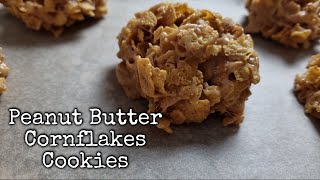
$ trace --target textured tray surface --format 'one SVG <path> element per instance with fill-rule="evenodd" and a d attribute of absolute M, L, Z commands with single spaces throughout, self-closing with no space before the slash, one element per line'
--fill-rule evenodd
<path fill-rule="evenodd" d="M 261 59 L 261 83 L 251 89 L 253 94 L 247 103 L 245 121 L 239 128 L 233 127 L 224 128 L 219 121 L 212 118 L 202 124 L 174 127 L 174 134 L 169 135 L 153 127 L 119 127 L 113 128 L 119 133 L 137 132 L 146 134 L 148 142 L 144 148 L 53 148 L 27 147 L 23 140 L 25 131 L 34 127 L 23 126 L 20 122 L 14 126 L 9 126 L 9 107 L 17 107 L 24 111 L 71 111 L 76 107 L 84 113 L 84 119 L 88 119 L 88 107 L 97 106 L 107 112 L 114 111 L 120 107 L 126 109 L 133 107 L 138 111 L 146 110 L 145 102 L 128 100 L 115 80 L 114 68 L 120 60 L 115 56 L 118 50 L 116 36 L 135 12 L 145 9 L 161 1 L 153 0 L 109 0 L 109 13 L 102 21 L 77 25 L 67 30 L 60 39 L 55 39 L 47 32 L 36 32 L 26 29 L 23 24 L 0 8 L 0 44 L 6 55 L 6 62 L 11 69 L 8 79 L 8 92 L 0 97 L 0 178 L 200 178 L 320 178 L 320 121 L 313 121 L 307 118 L 303 112 L 303 108 L 297 101 L 292 93 L 293 81 L 296 74 L 305 72 L 305 67 L 311 55 L 320 51 L 320 45 L 308 50 L 296 50 L 287 48 L 254 36 L 256 47 Z M 89 155 L 99 151 L 104 155 L 129 155 L 131 165 L 126 169 L 84 170 L 67 168 L 62 170 L 55 168 L 47 169 L 41 164 L 42 153 L 46 150 L 55 150 L 57 154 L 71 155 L 83 150 Z M 244 20 L 246 13 L 243 0 L 191 0 L 187 1 L 193 8 L 204 8 L 216 11 L 240 23 Z M 104 125 L 90 126 L 85 123 L 80 127 L 65 127 L 61 126 L 49 127 L 37 127 L 38 132 L 55 133 L 76 133 L 80 129 L 93 129 L 97 133 L 104 132 L 111 128 Z"/>

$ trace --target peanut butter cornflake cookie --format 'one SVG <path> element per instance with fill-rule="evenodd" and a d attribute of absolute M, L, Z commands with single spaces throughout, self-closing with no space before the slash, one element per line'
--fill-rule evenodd
<path fill-rule="evenodd" d="M 6 91 L 7 87 L 6 89 L 5 81 L 6 83 L 5 78 L 7 77 L 9 70 L 9 69 L 5 63 L 4 65 L 4 56 L 2 52 L 2 50 L 0 47 L 0 94 L 1 94 Z"/>
<path fill-rule="evenodd" d="M 320 54 L 313 56 L 307 67 L 307 71 L 303 76 L 299 75 L 296 77 L 295 82 L 295 92 L 298 99 L 301 103 L 305 105 L 305 112 L 315 118 L 320 119 Z"/>
<path fill-rule="evenodd" d="M 118 37 L 120 50 L 117 56 L 123 60 L 117 67 L 116 71 L 117 79 L 122 86 L 127 96 L 133 99 L 146 98 L 149 103 L 149 112 L 162 112 L 165 118 L 160 121 L 158 127 L 171 133 L 170 124 L 199 123 L 206 119 L 210 113 L 219 112 L 224 118 L 223 125 L 240 124 L 243 120 L 245 102 L 251 93 L 249 89 L 251 85 L 259 83 L 259 62 L 257 54 L 253 48 L 253 41 L 249 35 L 244 34 L 242 27 L 216 13 L 205 10 L 195 10 L 184 4 L 161 3 L 146 11 L 137 13 L 122 30 Z"/>
<path fill-rule="evenodd" d="M 39 30 L 42 28 L 52 32 L 55 36 L 59 36 L 63 32 L 64 28 L 69 26 L 73 24 L 78 21 L 81 21 L 85 19 L 85 17 L 100 18 L 107 12 L 106 4 L 106 0 L 0 0 L 0 3 L 4 4 L 11 13 L 21 19 L 26 25 L 28 27 L 35 30 Z"/>
<path fill-rule="evenodd" d="M 249 23 L 246 28 L 246 32 L 253 33 L 261 33 L 264 37 L 269 38 L 280 43 L 290 47 L 297 48 L 301 47 L 308 48 L 311 42 L 320 39 L 320 0 L 246 0 L 246 6 L 250 14 L 248 18 Z"/>

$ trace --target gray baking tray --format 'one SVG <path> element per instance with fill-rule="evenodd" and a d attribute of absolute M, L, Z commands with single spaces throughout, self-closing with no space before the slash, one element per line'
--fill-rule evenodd
<path fill-rule="evenodd" d="M 99 107 L 105 112 L 115 111 L 119 108 L 127 109 L 132 107 L 137 111 L 146 111 L 146 101 L 132 101 L 127 98 L 116 81 L 114 69 L 120 61 L 116 55 L 118 49 L 116 37 L 122 28 L 133 16 L 135 12 L 147 9 L 161 1 L 157 0 L 109 0 L 108 4 L 109 10 L 108 15 L 100 21 L 77 24 L 66 31 L 61 38 L 56 39 L 46 32 L 36 32 L 28 29 L 19 21 L 0 8 L 0 44 L 6 55 L 6 62 L 11 69 L 8 79 L 8 91 L 0 97 L 0 178 L 148 178 L 305 178 L 320 178 L 320 121 L 311 120 L 303 113 L 303 108 L 297 101 L 292 92 L 293 82 L 296 74 L 305 72 L 305 67 L 311 55 L 320 51 L 320 45 L 307 50 L 297 50 L 284 47 L 259 37 L 254 37 L 255 45 L 261 60 L 261 82 L 252 88 L 252 95 L 247 103 L 244 123 L 239 127 L 223 127 L 219 119 L 212 117 L 200 124 L 173 127 L 174 133 L 170 135 L 152 126 L 120 127 L 109 127 L 102 124 L 98 126 L 89 126 L 87 122 L 80 126 L 25 126 L 20 123 L 9 127 L 9 108 L 16 107 L 23 111 L 33 112 L 38 111 L 71 111 L 76 107 L 84 113 L 84 119 L 88 119 L 88 107 Z M 25 130 L 37 128 L 38 133 L 76 133 L 81 129 L 92 129 L 97 133 L 106 132 L 112 128 L 119 133 L 144 133 L 147 137 L 147 146 L 138 148 L 118 148 L 102 147 L 98 148 L 28 147 L 24 142 Z M 98 151 L 105 155 L 128 155 L 130 164 L 127 169 L 71 169 L 45 168 L 41 163 L 42 153 L 51 150 L 67 156 L 83 151 L 90 155 Z M 200 9 L 204 8 L 215 11 L 240 23 L 244 21 L 247 13 L 242 0 L 183 0 L 193 7 Z"/>

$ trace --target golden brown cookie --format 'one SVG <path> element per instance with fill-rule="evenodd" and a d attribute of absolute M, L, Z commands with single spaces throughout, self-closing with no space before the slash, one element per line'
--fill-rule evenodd
<path fill-rule="evenodd" d="M 4 4 L 11 13 L 22 20 L 26 25 L 28 27 L 35 30 L 39 30 L 42 28 L 52 32 L 55 36 L 59 36 L 63 32 L 64 28 L 69 26 L 73 24 L 78 21 L 83 21 L 87 17 L 97 18 L 101 18 L 107 11 L 106 4 L 106 0 L 46 0 L 6 0 L 0 0 L 0 3 Z"/>
<path fill-rule="evenodd" d="M 297 48 L 301 47 L 308 48 L 311 42 L 320 39 L 320 0 L 246 0 L 246 6 L 249 12 L 248 22 L 249 22 L 248 26 L 245 28 L 246 32 L 251 33 L 261 33 L 265 38 L 269 38 L 280 43 L 290 47 Z"/>
<path fill-rule="evenodd" d="M 158 127 L 171 133 L 170 124 L 199 123 L 206 119 L 210 113 L 219 112 L 224 118 L 223 125 L 240 124 L 243 120 L 245 102 L 251 93 L 249 89 L 251 85 L 259 83 L 259 62 L 257 54 L 253 48 L 254 44 L 250 36 L 245 34 L 242 27 L 216 13 L 205 10 L 194 10 L 186 4 L 179 4 L 161 3 L 146 11 L 137 13 L 122 30 L 118 37 L 120 50 L 117 56 L 123 60 L 117 67 L 116 71 L 117 79 L 122 86 L 127 96 L 133 99 L 146 98 L 149 103 L 149 112 L 162 112 L 165 118 L 161 120 Z"/>
<path fill-rule="evenodd" d="M 307 72 L 303 75 L 297 75 L 296 79 L 295 80 L 295 92 L 298 99 L 301 103 L 305 105 L 305 112 L 313 117 L 320 119 L 320 54 L 313 56 L 307 67 Z"/>
<path fill-rule="evenodd" d="M 2 50 L 0 47 L 0 94 L 1 94 L 6 91 L 7 88 L 5 84 L 6 82 L 5 78 L 7 77 L 9 70 L 8 66 L 4 63 L 4 56 L 2 52 Z"/>

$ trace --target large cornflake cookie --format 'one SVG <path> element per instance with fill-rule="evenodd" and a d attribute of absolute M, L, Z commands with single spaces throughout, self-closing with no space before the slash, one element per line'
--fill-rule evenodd
<path fill-rule="evenodd" d="M 64 28 L 69 26 L 73 24 L 78 21 L 83 21 L 87 17 L 97 18 L 101 18 L 107 11 L 106 4 L 106 0 L 0 0 L 0 4 L 1 3 L 6 6 L 9 11 L 14 15 L 22 20 L 26 25 L 28 27 L 35 30 L 39 30 L 42 28 L 52 32 L 55 36 L 59 36 L 63 32 Z"/>
<path fill-rule="evenodd" d="M 2 52 L 2 50 L 0 47 L 0 94 L 1 94 L 6 91 L 7 88 L 5 84 L 6 82 L 5 78 L 7 77 L 9 70 L 8 66 L 4 63 L 4 56 Z"/>
<path fill-rule="evenodd" d="M 301 103 L 305 105 L 305 112 L 315 118 L 316 118 L 320 119 L 320 54 L 313 56 L 307 67 L 307 72 L 303 75 L 298 75 L 295 80 L 295 92 L 298 99 Z"/>
<path fill-rule="evenodd" d="M 224 118 L 223 125 L 240 124 L 243 120 L 245 102 L 251 93 L 249 89 L 251 85 L 259 83 L 259 62 L 257 54 L 253 48 L 253 41 L 249 35 L 244 34 L 242 27 L 216 13 L 205 10 L 194 10 L 186 4 L 179 4 L 161 3 L 146 11 L 137 13 L 122 30 L 118 37 L 120 50 L 117 56 L 123 60 L 117 67 L 116 71 L 117 79 L 122 86 L 127 96 L 133 99 L 146 98 L 149 103 L 149 112 L 162 112 L 164 117 L 157 126 L 171 133 L 170 124 L 199 123 L 206 119 L 210 113 L 219 112 Z"/>
<path fill-rule="evenodd" d="M 248 19 L 249 23 L 247 27 L 245 28 L 247 33 L 261 33 L 264 37 L 269 38 L 280 43 L 290 47 L 297 48 L 303 47 L 304 48 L 308 48 L 311 42 L 320 39 L 320 0 L 246 0 L 246 6 L 249 12 L 249 16 Z"/>

